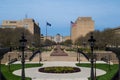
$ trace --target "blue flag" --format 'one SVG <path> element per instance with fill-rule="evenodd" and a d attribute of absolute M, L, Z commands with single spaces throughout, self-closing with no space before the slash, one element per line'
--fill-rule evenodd
<path fill-rule="evenodd" d="M 51 24 L 47 22 L 46 25 L 51 26 Z"/>
<path fill-rule="evenodd" d="M 73 24 L 75 23 L 71 21 L 71 24 Z"/>

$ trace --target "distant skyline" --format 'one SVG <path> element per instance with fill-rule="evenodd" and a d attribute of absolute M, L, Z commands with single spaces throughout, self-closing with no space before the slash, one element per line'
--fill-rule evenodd
<path fill-rule="evenodd" d="M 95 29 L 98 30 L 103 30 L 106 28 L 114 28 L 120 26 L 120 9 L 119 11 L 120 5 L 120 0 L 1 0 L 0 3 L 0 25 L 1 25 L 3 20 L 21 20 L 25 18 L 27 14 L 28 19 L 29 18 L 33 18 L 33 19 L 40 24 L 41 32 L 41 33 L 45 35 L 46 22 L 52 23 L 51 24 L 51 28 L 49 25 L 48 28 L 48 35 L 50 35 L 54 36 L 58 33 L 64 36 L 69 36 L 70 34 L 70 22 L 73 21 L 73 22 L 79 17 L 92 17 L 92 18 L 95 22 Z"/>

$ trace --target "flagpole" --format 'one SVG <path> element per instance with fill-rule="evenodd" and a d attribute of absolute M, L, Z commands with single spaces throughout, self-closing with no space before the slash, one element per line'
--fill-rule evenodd
<path fill-rule="evenodd" d="M 47 39 L 47 26 L 51 26 L 51 24 L 46 21 L 46 41 Z"/>
<path fill-rule="evenodd" d="M 46 22 L 46 41 L 47 39 L 47 20 Z"/>
<path fill-rule="evenodd" d="M 47 54 L 47 43 L 46 45 L 47 41 L 47 20 L 46 23 L 46 40 L 45 40 L 46 52 Z"/>
<path fill-rule="evenodd" d="M 72 43 L 72 33 L 71 35 L 72 29 L 72 25 L 74 24 L 71 23 L 72 21 L 70 23 L 70 39 Z M 71 43 L 70 47 L 71 49 L 71 45 L 72 45 Z"/>
<path fill-rule="evenodd" d="M 72 24 L 70 22 L 70 41 L 71 39 L 71 34 L 72 28 Z"/>

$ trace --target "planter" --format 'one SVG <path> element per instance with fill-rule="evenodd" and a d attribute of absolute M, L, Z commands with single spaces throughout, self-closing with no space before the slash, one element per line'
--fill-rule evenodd
<path fill-rule="evenodd" d="M 39 69 L 39 72 L 50 73 L 71 73 L 80 72 L 81 71 L 80 68 L 75 67 L 71 67 L 63 66 L 64 67 L 60 66 L 55 66 L 57 67 L 44 67 Z"/>

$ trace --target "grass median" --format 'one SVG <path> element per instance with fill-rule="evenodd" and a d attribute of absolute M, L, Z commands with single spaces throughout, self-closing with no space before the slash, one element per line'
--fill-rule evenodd
<path fill-rule="evenodd" d="M 14 75 L 13 72 L 14 71 L 20 69 L 21 69 L 21 64 L 14 64 L 10 65 L 10 72 L 8 67 L 9 66 L 7 66 L 3 64 L 2 65 L 1 69 L 3 74 L 6 79 L 7 80 L 21 80 L 21 77 L 19 76 Z M 44 64 L 25 64 L 25 68 L 38 67 L 42 66 Z M 31 80 L 31 78 L 27 78 L 24 80 Z"/>
<path fill-rule="evenodd" d="M 109 65 L 107 64 L 96 64 L 96 68 L 99 69 L 101 69 L 107 72 L 106 73 L 105 75 L 97 76 L 97 80 L 111 80 L 113 76 L 114 76 L 118 69 L 118 64 L 110 65 L 110 69 L 109 70 Z M 77 63 L 76 65 L 82 67 L 90 67 L 91 65 L 90 64 L 86 64 L 80 63 L 82 64 Z M 89 78 L 89 80 L 90 80 L 90 79 Z"/>

